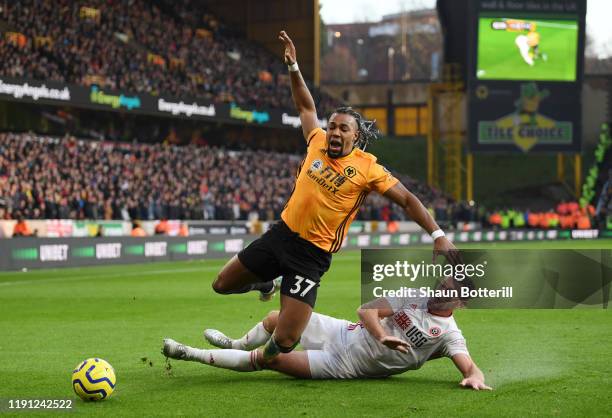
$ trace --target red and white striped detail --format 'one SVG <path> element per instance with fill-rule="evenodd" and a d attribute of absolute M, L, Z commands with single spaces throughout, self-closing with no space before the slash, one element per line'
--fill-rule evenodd
<path fill-rule="evenodd" d="M 257 350 L 254 350 L 250 352 L 250 362 L 253 369 L 254 370 L 261 370 L 261 367 L 258 366 L 257 361 Z"/>

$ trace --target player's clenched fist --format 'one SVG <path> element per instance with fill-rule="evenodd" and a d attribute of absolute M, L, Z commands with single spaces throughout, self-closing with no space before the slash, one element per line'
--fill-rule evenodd
<path fill-rule="evenodd" d="M 278 35 L 279 40 L 283 42 L 285 47 L 284 56 L 284 61 L 286 65 L 291 65 L 297 61 L 296 50 L 294 44 L 285 31 L 280 31 L 279 36 Z"/>

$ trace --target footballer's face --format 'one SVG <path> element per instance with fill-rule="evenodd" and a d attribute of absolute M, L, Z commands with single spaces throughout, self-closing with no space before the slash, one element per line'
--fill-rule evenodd
<path fill-rule="evenodd" d="M 458 297 L 451 297 L 438 296 L 428 299 L 427 306 L 430 311 L 439 312 L 444 312 L 451 314 L 453 310 L 463 307 L 465 303 Z M 436 290 L 448 291 L 452 289 L 459 291 L 458 286 L 456 281 L 449 277 L 444 279 L 436 286 Z"/>
<path fill-rule="evenodd" d="M 333 113 L 329 120 L 326 133 L 327 145 L 327 155 L 331 158 L 339 158 L 347 155 L 352 151 L 355 142 L 359 134 L 357 123 L 354 117 L 350 115 L 341 113 Z"/>

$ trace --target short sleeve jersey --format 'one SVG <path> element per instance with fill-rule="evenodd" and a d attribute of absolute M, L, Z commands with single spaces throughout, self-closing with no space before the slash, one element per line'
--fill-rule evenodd
<path fill-rule="evenodd" d="M 388 301 L 395 313 L 391 316 L 383 319 L 381 323 L 387 334 L 404 340 L 411 345 L 407 354 L 392 350 L 376 341 L 364 327 L 352 325 L 346 333 L 347 349 L 352 363 L 358 374 L 373 377 L 381 377 L 418 369 L 432 356 L 442 356 L 451 357 L 460 353 L 469 355 L 465 340 L 453 317 L 443 317 L 430 314 L 427 310 L 425 300 L 421 304 L 413 298 L 389 298 Z"/>
<path fill-rule="evenodd" d="M 348 155 L 336 159 L 328 157 L 326 150 L 326 132 L 317 127 L 309 134 L 307 154 L 298 169 L 294 189 L 281 215 L 282 219 L 293 231 L 323 250 L 334 253 L 339 250 L 350 225 L 369 192 L 374 191 L 382 194 L 399 182 L 391 173 L 378 163 L 375 156 L 356 148 Z"/>

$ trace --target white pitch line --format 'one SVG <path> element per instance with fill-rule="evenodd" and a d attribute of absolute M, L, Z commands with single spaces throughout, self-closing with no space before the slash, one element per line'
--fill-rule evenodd
<path fill-rule="evenodd" d="M 151 275 L 174 273 L 182 273 L 202 271 L 220 270 L 219 266 L 205 266 L 198 268 L 171 269 L 157 270 L 143 271 L 129 272 L 108 274 L 88 275 L 75 276 L 33 280 L 24 280 L 0 282 L 0 286 L 7 286 L 23 284 L 32 284 L 67 281 L 76 281 L 80 280 L 102 278 L 106 279 L 115 278 L 136 276 Z"/>
<path fill-rule="evenodd" d="M 165 269 L 145 271 L 139 271 L 108 274 L 85 275 L 34 280 L 21 280 L 0 282 L 0 286 L 8 286 L 28 284 L 32 284 L 67 281 L 75 281 L 100 278 L 106 279 L 137 276 L 148 275 L 153 275 L 173 273 L 184 273 L 202 271 L 220 271 L 221 266 L 204 266 L 196 268 L 170 269 Z M 360 256 L 349 256 L 345 257 L 339 258 L 334 262 L 353 261 L 361 258 Z"/>

